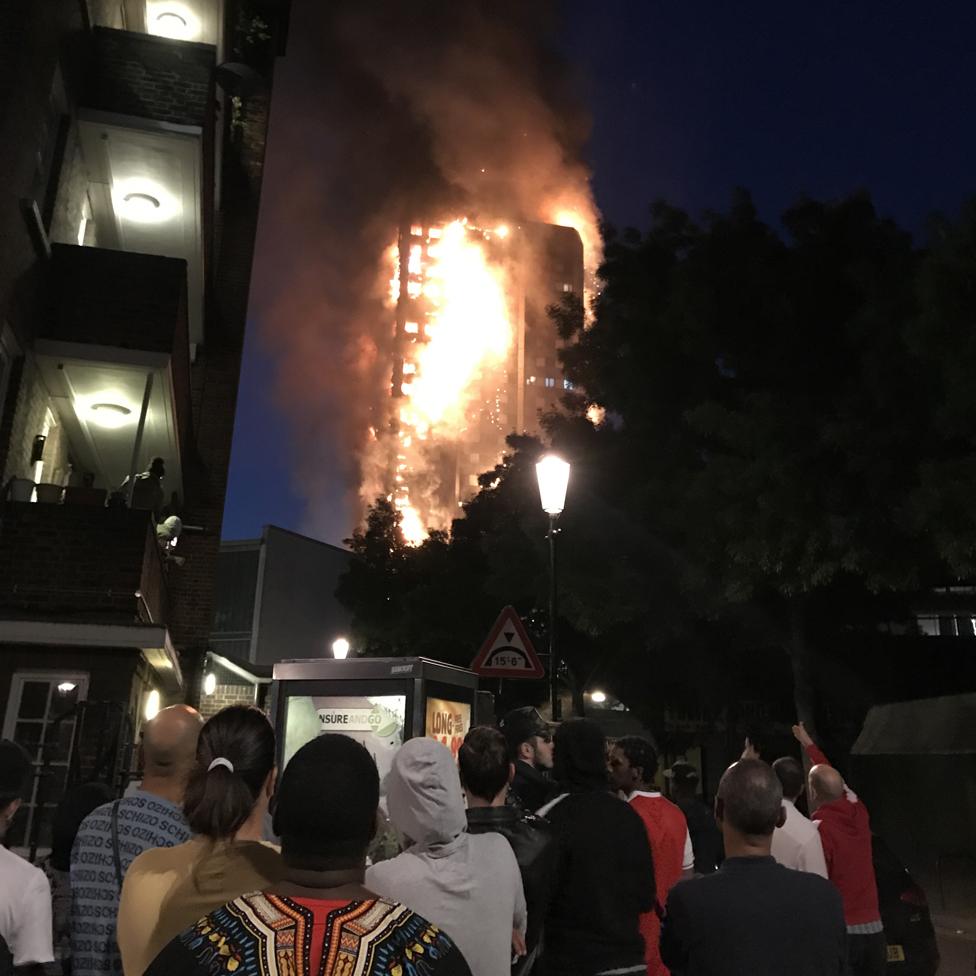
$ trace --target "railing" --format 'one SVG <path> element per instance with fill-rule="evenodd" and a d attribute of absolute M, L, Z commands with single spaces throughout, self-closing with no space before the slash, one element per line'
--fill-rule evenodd
<path fill-rule="evenodd" d="M 126 624 L 147 622 L 166 625 L 167 601 L 164 571 L 150 515 L 146 512 L 83 505 L 7 502 L 0 507 L 0 617 L 41 621 Z"/>

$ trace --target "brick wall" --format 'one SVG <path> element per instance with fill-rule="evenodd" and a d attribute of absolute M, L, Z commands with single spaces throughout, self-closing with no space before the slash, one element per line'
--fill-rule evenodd
<path fill-rule="evenodd" d="M 40 337 L 165 353 L 180 352 L 186 357 L 186 260 L 123 251 L 55 244 L 52 249 L 47 291 L 49 298 L 38 332 Z"/>
<path fill-rule="evenodd" d="M 240 704 L 253 705 L 256 699 L 254 686 L 248 685 L 228 685 L 218 684 L 213 694 L 208 696 L 201 693 L 199 701 L 199 711 L 206 720 L 211 717 L 222 709 L 230 705 Z"/>
<path fill-rule="evenodd" d="M 32 357 L 21 361 L 19 382 L 9 408 L 9 434 L 6 457 L 3 469 L 3 486 L 12 478 L 33 478 L 32 466 L 30 460 L 34 437 L 43 432 L 47 409 L 52 403 Z M 43 455 L 44 462 L 43 479 L 47 481 L 65 477 L 68 470 L 68 439 L 59 425 L 49 432 Z M 56 412 L 52 410 L 56 423 L 58 419 Z"/>
<path fill-rule="evenodd" d="M 146 512 L 82 506 L 7 502 L 0 510 L 0 612 L 3 616 L 113 623 L 138 623 L 141 604 L 134 595 L 137 590 L 150 591 L 152 583 L 145 571 L 148 548 L 152 559 L 159 560 L 151 519 Z M 147 601 L 162 607 L 163 597 L 148 591 Z"/>
<path fill-rule="evenodd" d="M 95 67 L 85 99 L 87 107 L 178 124 L 202 126 L 206 123 L 213 97 L 213 71 L 215 67 L 215 49 L 207 45 L 186 43 L 159 37 L 98 27 L 94 30 Z"/>

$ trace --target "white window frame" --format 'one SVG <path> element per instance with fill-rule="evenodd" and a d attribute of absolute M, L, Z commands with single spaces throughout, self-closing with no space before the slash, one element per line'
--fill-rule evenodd
<path fill-rule="evenodd" d="M 56 669 L 43 669 L 41 670 L 17 670 L 12 675 L 2 734 L 3 738 L 13 740 L 18 721 L 37 722 L 36 719 L 19 719 L 19 713 L 24 685 L 31 681 L 47 681 L 52 688 L 56 688 L 56 684 L 69 680 L 76 684 L 78 691 L 77 702 L 86 701 L 91 674 L 85 672 Z M 36 775 L 37 764 L 32 754 L 31 761 L 35 774 L 32 778 L 30 794 L 25 803 L 28 808 L 27 822 L 24 837 L 26 842 L 19 850 L 20 854 L 28 850 L 36 809 L 38 779 Z M 43 728 L 39 748 L 43 748 L 48 727 L 47 715 L 50 705 L 50 695 L 50 691 L 43 721 Z M 69 766 L 76 746 L 77 722 L 76 718 L 71 750 L 66 762 L 57 764 Z"/>

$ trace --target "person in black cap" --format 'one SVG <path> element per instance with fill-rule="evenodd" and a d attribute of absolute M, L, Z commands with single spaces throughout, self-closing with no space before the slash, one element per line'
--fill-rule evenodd
<path fill-rule="evenodd" d="M 555 733 L 554 772 L 561 793 L 538 813 L 549 820 L 557 840 L 557 863 L 554 893 L 546 919 L 541 972 L 548 976 L 595 976 L 608 973 L 646 975 L 647 969 L 639 923 L 640 915 L 655 908 L 656 892 L 652 856 L 644 824 L 632 807 L 611 792 L 608 776 L 605 741 L 601 728 L 591 720 L 579 718 L 563 722 Z"/>
<path fill-rule="evenodd" d="M 500 728 L 505 737 L 511 759 L 515 767 L 515 774 L 509 789 L 509 802 L 523 812 L 531 813 L 536 811 L 554 797 L 557 791 L 547 773 L 553 768 L 553 739 L 551 730 L 534 707 L 526 706 L 509 711 L 502 719 Z"/>
<path fill-rule="evenodd" d="M 724 854 L 722 837 L 716 824 L 713 814 L 697 794 L 699 775 L 695 767 L 685 761 L 677 761 L 664 774 L 670 785 L 670 798 L 683 812 L 687 822 L 694 855 L 694 870 L 696 875 L 712 874 L 722 862 Z"/>

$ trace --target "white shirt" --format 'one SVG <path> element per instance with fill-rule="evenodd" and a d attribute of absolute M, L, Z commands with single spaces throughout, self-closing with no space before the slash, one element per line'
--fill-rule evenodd
<path fill-rule="evenodd" d="M 793 801 L 784 798 L 783 803 L 786 815 L 784 826 L 775 830 L 772 838 L 771 853 L 777 862 L 788 868 L 810 872 L 827 878 L 827 870 L 821 842 L 817 826 L 796 809 Z"/>
<path fill-rule="evenodd" d="M 52 938 L 52 901 L 49 883 L 43 871 L 7 849 L 0 847 L 0 933 L 12 954 L 14 967 L 54 961 Z"/>
<path fill-rule="evenodd" d="M 694 856 L 690 833 L 686 826 L 682 866 L 682 871 L 691 871 L 694 867 Z M 636 797 L 662 798 L 662 793 L 655 791 L 642 791 L 638 790 L 631 793 L 627 796 L 627 801 L 630 802 Z"/>

